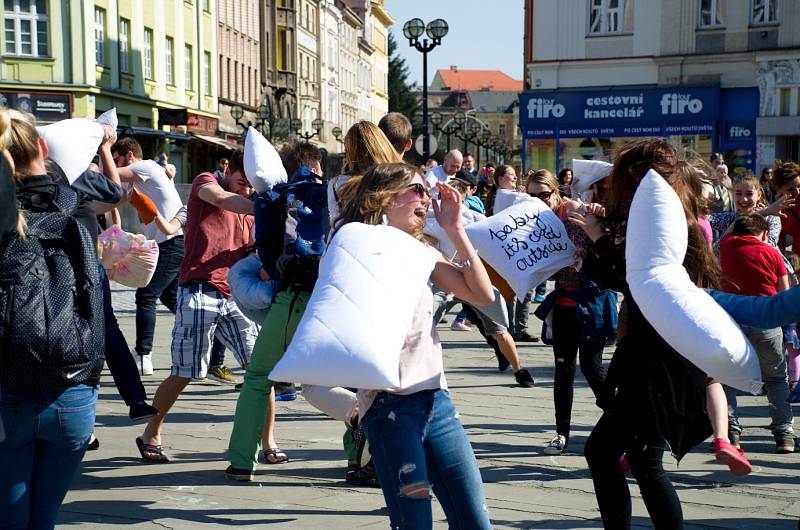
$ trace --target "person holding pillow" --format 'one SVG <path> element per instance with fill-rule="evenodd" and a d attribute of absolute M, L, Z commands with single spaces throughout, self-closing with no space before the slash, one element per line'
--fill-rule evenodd
<path fill-rule="evenodd" d="M 800 164 L 793 162 L 777 162 L 771 182 L 771 186 L 777 198 L 776 203 L 783 200 L 783 208 L 780 213 L 782 219 L 783 229 L 779 237 L 778 248 L 785 249 L 791 245 L 794 252 L 799 252 L 793 247 L 794 241 L 800 240 L 800 214 L 798 210 L 797 199 L 800 194 Z M 787 239 L 788 235 L 791 240 Z"/>
<path fill-rule="evenodd" d="M 600 397 L 605 377 L 602 356 L 606 340 L 614 336 L 616 332 L 616 293 L 594 282 L 572 267 L 564 267 L 555 276 L 555 290 L 540 308 L 543 313 L 552 313 L 553 352 L 555 357 L 555 371 L 553 391 L 556 421 L 556 433 L 543 451 L 549 455 L 559 455 L 565 452 L 569 440 L 576 364 L 576 356 L 580 359 L 581 370 L 596 398 Z M 559 217 L 564 223 L 569 237 L 581 254 L 591 250 L 592 243 L 583 231 L 572 223 L 567 222 L 568 212 L 575 210 L 586 210 L 587 206 L 577 201 L 561 198 L 557 181 L 548 170 L 539 170 L 528 176 L 526 193 L 545 202 Z M 589 329 L 580 322 L 590 322 L 593 326 Z M 596 210 L 598 205 L 592 205 Z"/>
<path fill-rule="evenodd" d="M 661 337 L 644 317 L 631 295 L 626 281 L 625 238 L 629 208 L 639 183 L 649 170 L 654 170 L 670 184 L 681 200 L 689 225 L 689 242 L 684 264 L 692 278 L 702 278 L 705 286 L 717 287 L 721 274 L 711 249 L 696 221 L 699 210 L 698 199 L 677 169 L 677 154 L 673 146 L 661 139 L 647 138 L 627 143 L 619 152 L 600 199 L 606 209 L 605 219 L 577 210 L 568 213 L 569 220 L 582 228 L 594 244 L 594 249 L 584 257 L 581 273 L 601 284 L 623 292 L 627 301 L 627 332 L 619 341 L 611 362 L 598 404 L 604 412 L 585 444 L 586 458 L 591 471 L 603 523 L 606 528 L 631 528 L 631 499 L 625 475 L 619 464 L 620 457 L 625 454 L 654 525 L 658 528 L 682 528 L 683 516 L 679 498 L 662 464 L 663 452 L 668 449 L 680 460 L 687 452 L 711 435 L 712 430 L 706 410 L 706 389 L 708 376 L 679 354 Z"/>
<path fill-rule="evenodd" d="M 437 497 L 452 528 L 489 529 L 491 525 L 486 509 L 482 481 L 474 454 L 448 394 L 443 367 L 441 347 L 433 318 L 434 300 L 431 289 L 422 289 L 423 294 L 400 356 L 400 387 L 391 391 L 358 390 L 359 414 L 367 436 L 393 528 L 432 528 L 431 489 Z M 422 231 L 430 199 L 422 175 L 415 167 L 400 163 L 379 165 L 367 172 L 357 185 L 345 187 L 341 213 L 333 231 L 348 223 L 387 224 L 425 242 Z M 461 203 L 458 193 L 445 183 L 438 183 L 441 204 L 434 204 L 435 216 L 462 258 L 462 266 L 454 265 L 431 248 L 439 257 L 429 281 L 469 303 L 480 306 L 492 304 L 494 297 L 488 275 L 467 237 L 461 222 Z"/>

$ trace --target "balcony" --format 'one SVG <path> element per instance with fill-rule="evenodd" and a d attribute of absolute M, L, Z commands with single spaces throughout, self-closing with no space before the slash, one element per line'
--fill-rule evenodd
<path fill-rule="evenodd" d="M 277 7 L 276 11 L 275 26 L 282 27 L 295 28 L 295 13 L 294 9 L 285 7 Z"/>
<path fill-rule="evenodd" d="M 277 88 L 282 88 L 294 91 L 297 85 L 297 76 L 295 72 L 284 70 L 278 70 L 274 77 L 274 86 Z"/>

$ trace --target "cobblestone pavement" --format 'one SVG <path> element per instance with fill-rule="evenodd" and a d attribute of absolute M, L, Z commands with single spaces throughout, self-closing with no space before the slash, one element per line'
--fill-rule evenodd
<path fill-rule="evenodd" d="M 143 426 L 129 424 L 126 409 L 114 388 L 109 374 L 104 374 L 95 430 L 101 442 L 99 450 L 87 453 L 80 474 L 63 504 L 59 528 L 208 528 L 212 527 L 314 529 L 387 528 L 388 522 L 380 490 L 350 487 L 343 481 L 346 464 L 341 446 L 343 424 L 329 419 L 302 400 L 278 404 L 277 439 L 292 459 L 287 465 L 260 466 L 256 482 L 245 484 L 225 480 L 226 452 L 237 395 L 232 387 L 209 383 L 191 384 L 167 418 L 163 441 L 174 462 L 163 465 L 141 464 L 134 443 Z M 515 387 L 511 373 L 498 373 L 492 352 L 484 346 L 477 332 L 453 332 L 441 325 L 447 376 L 453 397 L 481 467 L 491 518 L 496 528 L 577 529 L 601 529 L 591 481 L 582 453 L 584 442 L 599 414 L 590 391 L 580 375 L 577 379 L 570 453 L 557 457 L 545 456 L 542 450 L 554 430 L 552 398 L 553 361 L 551 348 L 536 344 L 520 345 L 521 356 L 537 381 L 535 389 Z M 743 445 L 755 468 L 748 477 L 735 477 L 713 459 L 704 443 L 677 465 L 667 456 L 667 467 L 682 499 L 688 529 L 795 529 L 800 515 L 799 454 L 776 455 L 769 431 L 766 398 L 745 397 L 739 402 L 745 428 Z M 168 372 L 171 315 L 159 315 L 154 352 L 155 375 L 143 378 L 150 397 Z M 634 528 L 651 528 L 635 484 L 632 480 Z M 128 339 L 133 339 L 133 316 L 123 314 L 119 320 Z M 446 528 L 441 509 L 434 500 L 435 528 Z M 115 303 L 123 307 L 122 295 L 115 292 Z M 538 322 L 532 318 L 532 332 Z"/>

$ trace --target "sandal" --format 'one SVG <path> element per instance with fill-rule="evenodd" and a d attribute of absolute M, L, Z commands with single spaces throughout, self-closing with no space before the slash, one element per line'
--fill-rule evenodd
<path fill-rule="evenodd" d="M 264 449 L 263 453 L 266 463 L 271 464 L 279 464 L 289 462 L 289 458 L 280 448 L 276 447 L 274 448 Z"/>
<path fill-rule="evenodd" d="M 146 444 L 141 437 L 136 437 L 136 444 L 142 459 L 147 462 L 156 463 L 166 463 L 170 461 L 167 455 L 163 451 L 163 447 L 159 445 Z"/>

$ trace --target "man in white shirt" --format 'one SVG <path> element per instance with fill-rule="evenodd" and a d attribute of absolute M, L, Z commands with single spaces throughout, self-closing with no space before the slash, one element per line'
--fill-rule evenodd
<path fill-rule="evenodd" d="M 438 182 L 447 182 L 452 179 L 459 170 L 463 162 L 462 154 L 459 150 L 455 149 L 448 152 L 444 157 L 442 165 L 434 167 L 427 172 L 425 176 L 425 181 L 432 190 Z"/>
<path fill-rule="evenodd" d="M 150 282 L 146 287 L 137 289 L 135 297 L 136 303 L 136 339 L 135 350 L 140 357 L 138 361 L 142 375 L 152 375 L 153 371 L 151 355 L 156 317 L 156 301 L 160 300 L 170 311 L 175 312 L 177 297 L 178 275 L 184 252 L 184 239 L 182 229 L 171 235 L 164 235 L 153 220 L 145 220 L 144 234 L 146 238 L 155 240 L 159 246 L 159 257 L 155 272 Z M 140 144 L 134 139 L 129 137 L 118 140 L 111 148 L 112 156 L 118 169 L 120 180 L 147 196 L 155 205 L 162 218 L 171 220 L 182 206 L 182 202 L 173 182 L 166 174 L 164 168 L 152 160 L 144 160 Z"/>

